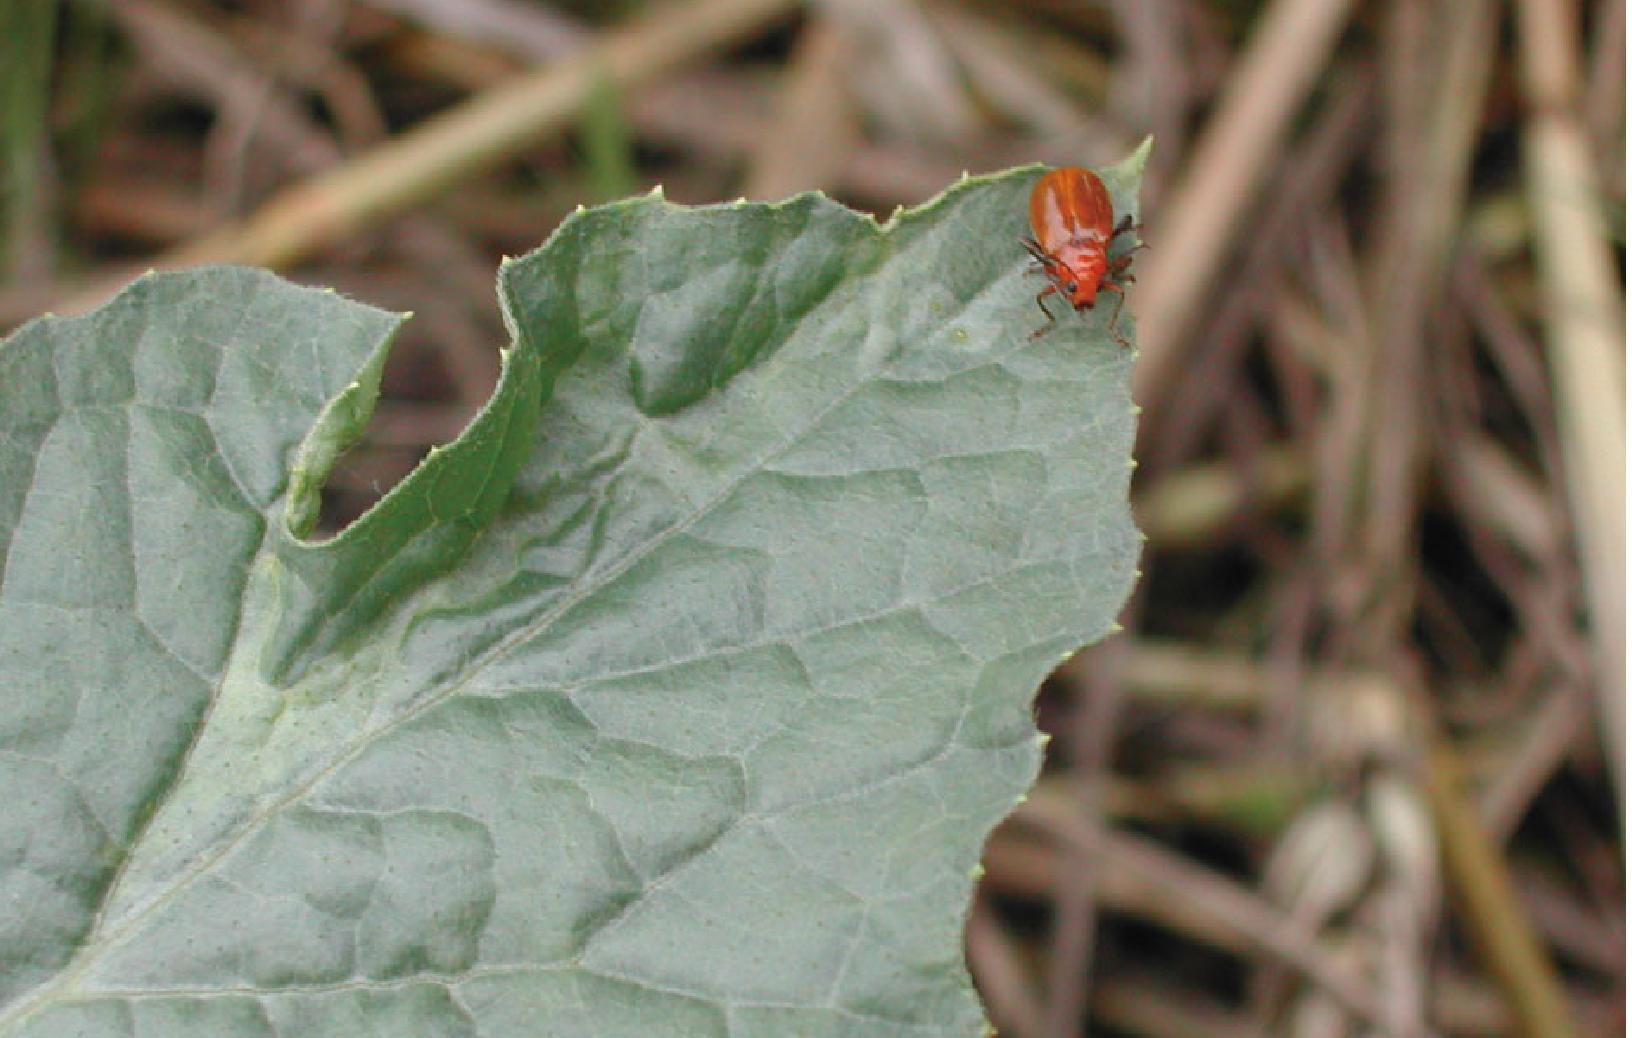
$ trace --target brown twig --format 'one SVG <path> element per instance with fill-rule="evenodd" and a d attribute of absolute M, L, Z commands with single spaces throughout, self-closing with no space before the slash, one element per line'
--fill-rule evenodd
<path fill-rule="evenodd" d="M 1112 90 L 1112 103 L 1131 125 L 1143 127 L 1160 144 L 1150 154 L 1145 173 L 1147 184 L 1157 194 L 1162 193 L 1174 165 L 1187 151 L 1188 118 L 1193 101 L 1208 94 L 1213 84 L 1202 79 L 1203 70 L 1193 65 L 1184 51 L 1183 23 L 1186 10 L 1181 4 L 1126 2 L 1114 5 L 1120 32 L 1126 46 L 1126 58 L 1118 64 Z"/>
<path fill-rule="evenodd" d="M 311 174 L 336 162 L 340 154 L 332 139 L 320 131 L 292 99 L 275 89 L 269 77 L 250 68 L 230 41 L 186 12 L 160 0 L 123 0 L 109 8 L 147 59 L 149 70 L 213 103 L 224 119 L 241 124 L 252 120 L 271 146 L 268 150 L 289 169 Z"/>
<path fill-rule="evenodd" d="M 1162 879 L 1137 871 L 1134 863 L 1105 858 L 1096 862 L 1101 898 L 1108 911 L 1131 916 L 1211 949 L 1234 955 L 1250 955 L 1254 950 L 1247 938 L 1209 915 L 1193 912 L 1186 901 L 1160 885 Z M 1011 819 L 997 830 L 988 846 L 986 888 L 1007 897 L 1041 901 L 1052 895 L 1059 846 L 1023 820 Z M 1513 1019 L 1499 989 L 1478 978 L 1440 968 L 1428 980 L 1432 995 L 1432 1018 L 1449 1034 L 1478 1038 L 1515 1033 Z M 1589 1034 L 1608 1034 L 1614 1006 L 1606 1000 L 1593 1001 L 1577 990 L 1571 1004 Z M 1096 1017 L 1101 997 L 1120 989 L 1121 979 L 1113 975 L 1096 982 L 1093 1007 Z M 1602 1026 L 1587 1028 L 1586 1021 L 1602 1021 Z M 1112 1017 L 1099 1017 L 1110 1024 Z"/>
<path fill-rule="evenodd" d="M 1548 359 L 1553 379 L 1565 471 L 1597 665 L 1601 732 L 1616 794 L 1624 805 L 1626 625 L 1625 580 L 1625 369 L 1621 303 L 1604 230 L 1587 135 L 1575 111 L 1580 83 L 1574 5 L 1566 0 L 1515 0 L 1528 111 L 1524 137 L 1524 156 L 1544 308 Z"/>
<path fill-rule="evenodd" d="M 1555 773 L 1574 743 L 1586 733 L 1591 717 L 1590 705 L 1580 689 L 1560 686 L 1547 694 L 1541 706 L 1515 726 L 1517 733 L 1513 744 L 1503 754 L 1503 765 L 1479 796 L 1479 817 L 1484 827 L 1498 839 L 1504 840 L 1511 836 L 1543 786 Z"/>
<path fill-rule="evenodd" d="M 1348 1011 L 1389 1031 L 1389 1014 L 1374 992 L 1279 912 L 1248 891 L 1140 836 L 1086 826 L 1074 805 L 1033 797 L 1018 809 L 1017 818 L 1037 826 L 1095 859 L 1143 877 L 1190 914 L 1210 920 L 1212 924 L 1233 933 L 1254 951 L 1290 967 L 1327 992 Z M 1415 1032 L 1425 1038 L 1427 1030 Z"/>
<path fill-rule="evenodd" d="M 1103 823 L 1109 762 L 1125 696 L 1125 684 L 1120 679 L 1120 670 L 1127 653 L 1127 639 L 1118 639 L 1073 658 L 1079 680 L 1073 683 L 1073 716 L 1062 745 L 1070 753 L 1066 759 L 1070 798 L 1080 813 L 1079 824 L 1085 829 L 1099 830 Z M 1098 925 L 1098 886 L 1091 858 L 1080 844 L 1067 843 L 1060 857 L 1054 892 L 1055 904 L 1042 1034 L 1056 1038 L 1070 1038 L 1079 1033 L 1090 985 Z"/>
<path fill-rule="evenodd" d="M 369 146 L 388 135 L 388 127 L 367 77 L 358 68 L 337 53 L 335 41 L 277 27 L 258 20 L 241 19 L 231 23 L 232 35 L 238 39 L 239 52 L 264 64 L 267 72 L 317 95 L 334 121 L 336 134 L 348 151 Z M 331 24 L 318 27 L 328 36 L 338 32 L 340 26 Z M 333 16 L 332 3 L 326 14 Z"/>
<path fill-rule="evenodd" d="M 1462 918 L 1482 953 L 1484 960 L 1502 988 L 1526 1038 L 1567 1038 L 1574 1034 L 1569 1007 L 1556 974 L 1521 909 L 1505 867 L 1488 834 L 1482 830 L 1462 791 L 1461 764 L 1448 744 L 1441 742 L 1430 751 L 1425 787 L 1435 816 L 1446 867 L 1464 909 Z"/>
<path fill-rule="evenodd" d="M 1409 617 L 1416 554 L 1408 549 L 1415 539 L 1425 453 L 1424 424 L 1428 395 L 1423 334 L 1431 303 L 1442 291 L 1446 266 L 1463 204 L 1470 164 L 1493 64 L 1496 26 L 1494 0 L 1476 0 L 1435 9 L 1405 0 L 1394 5 L 1390 48 L 1393 58 L 1388 192 L 1382 207 L 1383 227 L 1370 256 L 1372 335 L 1377 361 L 1372 370 L 1365 509 L 1358 538 L 1363 566 L 1375 581 L 1374 605 L 1366 614 L 1366 638 L 1376 659 L 1391 651 Z M 1434 39 L 1439 59 L 1423 61 L 1429 39 Z M 1427 19 L 1434 10 L 1450 22 L 1436 27 Z"/>
<path fill-rule="evenodd" d="M 153 265 L 168 268 L 226 261 L 284 268 L 332 241 L 343 239 L 506 159 L 574 118 L 602 78 L 622 90 L 645 83 L 753 32 L 795 8 L 795 0 L 706 0 L 686 7 L 683 18 L 661 4 L 580 55 L 532 72 L 430 119 L 353 161 L 281 192 L 242 223 L 220 230 L 158 258 Z M 64 311 L 77 312 L 102 301 L 116 286 L 106 283 L 79 293 L 64 304 Z"/>
<path fill-rule="evenodd" d="M 1151 1038 L 1268 1038 L 1259 1028 L 1223 1006 L 1201 1003 L 1193 994 L 1155 979 L 1123 978 L 1110 979 L 1096 985 L 1090 1007 L 1093 1018 L 1123 1033 Z"/>
<path fill-rule="evenodd" d="M 1278 152 L 1292 114 L 1327 61 L 1339 31 L 1347 19 L 1353 0 L 1277 0 L 1267 6 L 1186 166 L 1186 170 L 1159 215 L 1152 218 L 1151 253 L 1143 262 L 1134 308 L 1140 316 L 1140 361 L 1135 370 L 1134 395 L 1148 410 L 1159 406 L 1181 362 L 1181 348 L 1238 233 L 1244 228 Z"/>
<path fill-rule="evenodd" d="M 1283 508 L 1305 495 L 1310 483 L 1309 465 L 1298 449 L 1290 444 L 1267 444 L 1240 463 L 1206 462 L 1179 469 L 1149 484 L 1134 500 L 1135 520 L 1153 548 L 1165 550 L 1197 549 L 1211 543 L 1235 520 L 1248 511 L 1268 512 Z"/>
<path fill-rule="evenodd" d="M 1364 603 L 1355 565 L 1345 556 L 1357 505 L 1367 420 L 1368 386 L 1373 359 L 1367 347 L 1366 314 L 1358 265 L 1345 231 L 1333 215 L 1329 213 L 1309 226 L 1306 267 L 1321 317 L 1314 317 L 1289 291 L 1280 304 L 1279 325 L 1305 357 L 1324 370 L 1328 405 L 1315 430 L 1314 484 L 1309 541 L 1310 563 L 1324 575 L 1320 587 L 1323 608 L 1333 621 L 1330 653 L 1341 659 L 1345 654 L 1344 644 Z"/>
<path fill-rule="evenodd" d="M 1626 47 L 1625 0 L 1599 0 L 1595 18 L 1595 35 L 1589 58 L 1584 101 L 1584 117 L 1597 150 L 1600 177 L 1606 189 L 1624 204 L 1626 125 Z"/>
<path fill-rule="evenodd" d="M 1612 981 L 1624 972 L 1626 935 L 1622 921 L 1603 911 L 1603 906 L 1567 890 L 1564 881 L 1539 869 L 1531 869 L 1514 876 L 1526 912 L 1559 956 Z"/>
<path fill-rule="evenodd" d="M 1018 125 L 1030 127 L 1041 140 L 1048 142 L 1040 158 L 1058 157 L 1066 161 L 1084 162 L 1081 152 L 1090 120 L 1083 110 L 1042 77 L 1011 35 L 987 20 L 949 3 L 926 5 L 926 13 L 969 78 L 972 90 Z"/>
<path fill-rule="evenodd" d="M 986 1008 L 1002 1034 L 1014 1038 L 1035 1038 L 1042 1034 L 1038 1004 L 1020 960 L 1019 950 L 985 897 L 977 894 L 966 931 L 966 941 L 970 968 L 982 994 Z"/>
<path fill-rule="evenodd" d="M 1287 159 L 1261 219 L 1257 221 L 1240 263 L 1235 266 L 1230 292 L 1196 322 L 1201 334 L 1192 362 L 1175 378 L 1169 398 L 1159 411 L 1159 425 L 1147 428 L 1142 463 L 1161 473 L 1178 459 L 1190 456 L 1219 407 L 1225 372 L 1238 366 L 1247 347 L 1254 318 L 1270 304 L 1274 269 L 1283 261 L 1292 240 L 1314 206 L 1328 202 L 1335 192 L 1343 170 L 1351 163 L 1373 118 L 1376 76 L 1364 66 L 1341 77 L 1316 122 Z M 1147 326 L 1141 323 L 1141 338 L 1145 338 Z"/>
<path fill-rule="evenodd" d="M 587 46 L 591 39 L 590 32 L 573 19 L 544 4 L 520 2 L 516 0 L 375 0 L 376 5 L 388 8 L 440 32 L 490 44 L 538 61 L 561 59 Z"/>
<path fill-rule="evenodd" d="M 779 200 L 802 191 L 832 188 L 860 139 L 860 128 L 845 85 L 857 53 L 850 29 L 841 18 L 816 16 L 803 27 L 780 92 L 775 116 L 766 124 L 751 153 L 743 194 L 750 199 Z"/>
<path fill-rule="evenodd" d="M 1147 638 L 1130 639 L 1131 650 L 1125 662 L 1122 677 L 1129 695 L 1142 703 L 1226 711 L 1248 711 L 1260 708 L 1265 691 L 1264 675 L 1256 664 L 1242 656 L 1200 649 L 1184 643 Z M 1080 657 L 1075 657 L 1061 668 L 1069 673 L 1084 665 Z"/>
<path fill-rule="evenodd" d="M 404 221 L 396 236 L 403 246 L 404 259 L 424 267 L 427 282 L 455 289 L 419 303 L 415 314 L 440 325 L 433 339 L 462 406 L 472 414 L 489 398 L 498 376 L 500 329 L 484 332 L 479 322 L 491 319 L 492 277 L 490 265 L 468 240 L 429 216 L 416 215 Z"/>

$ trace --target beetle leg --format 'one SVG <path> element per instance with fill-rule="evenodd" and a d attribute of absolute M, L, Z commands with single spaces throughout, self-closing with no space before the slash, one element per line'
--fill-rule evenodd
<path fill-rule="evenodd" d="M 1029 238 L 1021 238 L 1022 243 L 1038 265 L 1027 269 L 1028 274 L 1042 274 L 1058 285 L 1060 278 L 1059 272 L 1060 260 L 1044 251 L 1039 243 Z"/>
<path fill-rule="evenodd" d="M 1114 242 L 1116 238 L 1123 234 L 1131 232 L 1135 234 L 1136 238 L 1135 243 L 1114 263 L 1125 265 L 1126 262 L 1131 261 L 1132 254 L 1147 247 L 1147 243 L 1137 239 L 1138 233 L 1142 231 L 1143 227 L 1142 223 L 1135 223 L 1130 215 L 1126 215 L 1118 223 L 1113 231 L 1110 242 Z"/>
<path fill-rule="evenodd" d="M 1121 285 L 1116 283 L 1111 283 L 1102 286 L 1102 290 L 1116 293 L 1118 301 L 1110 317 L 1110 325 L 1114 328 L 1125 303 L 1126 295 L 1125 291 Z"/>
<path fill-rule="evenodd" d="M 1050 321 L 1054 320 L 1053 316 L 1043 304 L 1043 300 L 1048 296 L 1054 294 L 1058 291 L 1058 286 L 1051 284 L 1039 291 L 1035 297 L 1037 306 Z"/>
<path fill-rule="evenodd" d="M 1143 224 L 1134 221 L 1131 215 L 1125 215 L 1115 226 L 1112 232 L 1111 241 L 1124 234 L 1132 232 L 1136 235 L 1143 230 Z M 1143 247 L 1142 241 L 1137 247 Z"/>
<path fill-rule="evenodd" d="M 1048 320 L 1052 323 L 1055 319 L 1054 315 L 1049 311 L 1043 303 L 1043 300 L 1048 296 L 1054 294 L 1058 291 L 1058 286 L 1051 284 L 1038 292 L 1035 298 L 1036 304 Z"/>
<path fill-rule="evenodd" d="M 1107 281 L 1101 285 L 1101 291 L 1115 292 L 1118 297 L 1118 301 L 1111 315 L 1108 327 L 1119 345 L 1125 348 L 1129 348 L 1129 343 L 1117 331 L 1117 322 L 1126 299 L 1126 292 L 1119 283 Z"/>
<path fill-rule="evenodd" d="M 1042 302 L 1046 297 L 1058 291 L 1058 286 L 1052 283 L 1036 294 L 1036 304 L 1047 319 L 1047 323 L 1033 332 L 1029 338 L 1034 339 L 1038 338 L 1052 327 L 1057 319 L 1053 315 Z"/>

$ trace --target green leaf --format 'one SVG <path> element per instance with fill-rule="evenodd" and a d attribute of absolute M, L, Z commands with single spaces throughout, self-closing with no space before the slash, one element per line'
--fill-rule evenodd
<path fill-rule="evenodd" d="M 821 197 L 683 210 L 653 195 L 574 215 L 539 252 L 503 267 L 499 293 L 514 339 L 496 395 L 469 428 L 336 539 L 307 541 L 324 475 L 366 423 L 396 317 L 251 270 L 219 269 L 146 277 L 92 315 L 32 322 L 0 347 L 0 1036 L 526 1035 L 937 1036 L 979 1033 L 983 1020 L 962 963 L 960 933 L 982 839 L 1032 782 L 1040 759 L 1031 695 L 1059 657 L 1107 630 L 1131 583 L 1139 543 L 1128 510 L 1131 353 L 1113 343 L 1102 310 L 1064 317 L 1042 336 L 1020 245 L 1032 168 L 968 181 L 884 228 Z M 1107 176 L 1120 211 L 1132 208 L 1141 154 Z"/>

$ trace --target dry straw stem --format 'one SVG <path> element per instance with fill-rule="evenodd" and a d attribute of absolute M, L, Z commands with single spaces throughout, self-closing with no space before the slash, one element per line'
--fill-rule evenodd
<path fill-rule="evenodd" d="M 1010 936 L 984 896 L 977 896 L 966 929 L 967 958 L 988 1012 L 1002 1034 L 1008 1038 L 1039 1038 L 1042 1033 L 1037 1001 L 1032 991 L 1019 946 Z"/>
<path fill-rule="evenodd" d="M 1049 153 L 1080 154 L 1089 132 L 1081 104 L 1057 89 L 1052 81 L 1040 74 L 1037 58 L 1014 31 L 947 3 L 925 6 L 925 13 L 968 80 L 971 92 L 981 101 L 994 107 L 1003 117 L 1028 130 L 1037 138 L 1049 142 Z"/>
<path fill-rule="evenodd" d="M 1235 931 L 1218 924 L 1211 915 L 1192 913 L 1185 902 L 1176 900 L 1154 880 L 1112 862 L 1090 858 L 1092 874 L 1084 871 L 1077 855 L 1070 854 L 1061 843 L 1017 816 L 1012 816 L 996 832 L 985 848 L 983 882 L 993 893 L 1035 901 L 1051 901 L 1057 894 L 1062 872 L 1094 883 L 1098 900 L 1105 909 L 1138 918 L 1197 943 L 1235 955 L 1246 955 L 1252 950 L 1249 942 Z"/>
<path fill-rule="evenodd" d="M 1238 653 L 1196 648 L 1187 643 L 1153 638 L 1129 638 L 1120 676 L 1129 699 L 1141 705 L 1249 715 L 1266 709 L 1276 677 L 1267 664 Z M 1487 828 L 1497 836 L 1511 833 L 1545 784 L 1557 771 L 1582 724 L 1583 707 L 1568 686 L 1549 692 L 1540 706 L 1515 728 L 1519 734 L 1513 742 L 1503 744 L 1500 768 L 1486 769 L 1491 775 L 1480 797 L 1480 813 Z M 1341 694 L 1345 676 L 1327 671 L 1308 676 L 1303 684 L 1306 697 L 1317 698 Z M 1067 661 L 1056 674 L 1067 681 L 1083 681 L 1084 656 Z"/>
<path fill-rule="evenodd" d="M 1136 862 L 1107 858 L 1094 860 L 1099 877 L 1099 896 L 1107 911 L 1137 918 L 1202 946 L 1233 955 L 1250 955 L 1256 946 L 1234 928 L 1223 924 L 1214 914 L 1192 911 L 1189 899 L 1169 888 L 1166 874 L 1151 876 L 1138 871 Z M 997 829 L 986 850 L 984 884 L 991 893 L 1035 902 L 1052 896 L 1064 857 L 1055 841 L 1024 819 L 1012 819 Z M 1507 1005 L 1498 989 L 1476 978 L 1440 970 L 1431 976 L 1432 1017 L 1448 1033 L 1485 1037 L 1495 1034 L 1516 1034 Z M 1094 1015 L 1099 1016 L 1099 999 L 1104 990 L 1119 983 L 1119 978 L 1114 974 L 1094 978 Z"/>
<path fill-rule="evenodd" d="M 1205 547 L 1217 539 L 1228 523 L 1249 510 L 1274 510 L 1287 506 L 1306 493 L 1311 483 L 1308 460 L 1300 450 L 1287 444 L 1270 444 L 1256 451 L 1245 467 L 1224 460 L 1197 464 L 1176 471 L 1153 483 L 1134 503 L 1136 520 L 1152 547 L 1170 550 Z"/>
<path fill-rule="evenodd" d="M 1131 825 L 1184 823 L 1191 822 L 1241 831 L 1254 836 L 1275 831 L 1318 790 L 1307 774 L 1272 762 L 1180 764 L 1152 776 L 1133 779 L 1110 773 L 1102 776 L 1098 810 L 1102 817 Z M 1063 769 L 1042 779 L 1036 788 L 1051 795 L 1080 796 L 1080 790 L 1073 788 L 1069 770 Z"/>
<path fill-rule="evenodd" d="M 622 92 L 637 87 L 746 36 L 798 7 L 797 0 L 700 0 L 679 11 L 672 4 L 659 5 L 579 55 L 526 74 L 439 115 L 351 162 L 285 190 L 240 224 L 217 231 L 160 257 L 154 265 L 166 268 L 228 262 L 279 268 L 289 266 L 324 244 L 351 235 L 499 163 L 575 119 L 601 78 Z M 100 303 L 114 287 L 105 285 L 75 297 L 63 309 L 72 313 Z"/>
<path fill-rule="evenodd" d="M 1595 40 L 1589 57 L 1584 110 L 1586 121 L 1594 139 L 1598 164 L 1606 189 L 1624 201 L 1625 164 L 1624 160 L 1626 81 L 1626 51 L 1625 0 L 1599 0 L 1594 18 Z"/>
<path fill-rule="evenodd" d="M 1433 300 L 1442 293 L 1456 229 L 1463 212 L 1467 179 L 1480 126 L 1495 50 L 1496 12 L 1493 0 L 1466 0 L 1430 11 L 1412 3 L 1396 4 L 1395 61 L 1390 126 L 1395 129 L 1383 229 L 1370 258 L 1369 283 L 1373 365 L 1369 397 L 1368 486 L 1362 532 L 1367 572 L 1382 575 L 1381 585 L 1400 593 L 1381 595 L 1375 617 L 1377 645 L 1394 645 L 1409 608 L 1406 583 L 1387 579 L 1412 557 L 1425 452 L 1424 426 L 1427 377 L 1423 321 Z M 1422 90 L 1430 92 L 1424 107 Z"/>
<path fill-rule="evenodd" d="M 1333 45 L 1352 8 L 1352 0 L 1274 0 L 1265 10 L 1186 166 L 1184 175 L 1153 225 L 1151 254 L 1143 260 L 1136 309 L 1140 317 L 1140 361 L 1134 372 L 1134 395 L 1148 407 L 1158 406 L 1180 363 L 1179 348 L 1254 204 L 1255 198 L 1281 153 L 1288 123 L 1306 94 L 1327 67 Z"/>
<path fill-rule="evenodd" d="M 1571 1038 L 1574 1034 L 1570 1011 L 1558 977 L 1520 905 L 1509 874 L 1489 833 L 1482 828 L 1463 791 L 1461 762 L 1453 751 L 1441 741 L 1430 750 L 1425 787 L 1433 811 L 1446 868 L 1463 908 L 1462 917 L 1489 968 L 1502 989 L 1525 1038 Z"/>
<path fill-rule="evenodd" d="M 1118 1032 L 1153 1038 L 1269 1038 L 1266 1033 L 1231 1009 L 1202 1001 L 1195 993 L 1149 981 L 1125 977 L 1109 977 L 1096 981 L 1092 994 L 1091 1014 L 1097 1020 Z"/>
<path fill-rule="evenodd" d="M 778 200 L 806 190 L 830 189 L 838 182 L 860 139 L 860 127 L 846 84 L 857 50 L 852 30 L 840 17 L 816 15 L 803 29 L 777 103 L 777 114 L 764 129 L 753 148 L 743 194 L 750 199 Z"/>
<path fill-rule="evenodd" d="M 1256 321 L 1260 321 L 1276 293 L 1275 286 L 1286 255 L 1303 232 L 1317 207 L 1331 203 L 1344 169 L 1349 167 L 1371 131 L 1377 80 L 1369 64 L 1337 68 L 1321 109 L 1306 132 L 1283 160 L 1268 198 L 1236 263 L 1232 264 L 1230 290 L 1197 324 L 1198 340 L 1184 374 L 1164 393 L 1164 427 L 1149 429 L 1143 439 L 1152 444 L 1140 461 L 1163 473 L 1173 462 L 1199 453 L 1201 438 L 1214 427 L 1216 417 L 1233 386 Z M 1309 337 L 1311 342 L 1326 344 L 1323 330 Z M 1272 343 L 1286 337 L 1272 333 Z"/>
<path fill-rule="evenodd" d="M 1088 1000 L 1088 982 L 1094 971 L 1094 956 L 1098 941 L 1099 897 L 1098 871 L 1080 845 L 1068 844 L 1061 850 L 1065 861 L 1057 874 L 1044 1013 L 1045 1032 L 1052 1038 L 1066 1038 L 1080 1031 L 1082 1011 Z M 1098 819 L 1104 815 L 1113 742 L 1125 697 L 1125 686 L 1117 676 L 1127 655 L 1127 644 L 1117 640 L 1098 652 L 1078 657 L 1079 687 L 1074 690 L 1075 714 L 1063 731 L 1068 762 L 1063 785 L 1083 816 Z"/>
<path fill-rule="evenodd" d="M 1566 0 L 1515 0 L 1529 109 L 1525 130 L 1524 156 L 1543 300 L 1548 359 L 1555 388 L 1557 421 L 1596 658 L 1601 711 L 1600 726 L 1614 786 L 1624 805 L 1625 754 L 1625 380 L 1621 309 L 1614 265 L 1606 238 L 1601 197 L 1595 184 L 1588 135 L 1577 113 L 1579 79 L 1576 6 Z"/>
<path fill-rule="evenodd" d="M 1528 1028 L 1519 1032 L 1530 1038 L 1564 1038 L 1571 1034 L 1561 984 L 1516 899 L 1495 841 L 1481 825 L 1462 788 L 1461 766 L 1454 752 L 1441 742 L 1431 751 L 1424 783 L 1426 797 L 1431 805 L 1450 883 L 1462 901 L 1464 920 L 1516 1015 Z M 1155 644 L 1140 644 L 1129 654 L 1130 696 L 1240 709 L 1251 705 L 1270 686 L 1271 676 L 1265 668 L 1237 655 L 1180 650 Z M 1328 672 L 1308 679 L 1309 696 L 1319 698 L 1340 694 L 1346 683 L 1365 678 Z M 1533 791 L 1540 785 L 1534 770 L 1527 777 L 1526 788 Z M 1517 808 L 1510 803 L 1503 805 L 1510 813 Z"/>
<path fill-rule="evenodd" d="M 1391 1013 L 1371 987 L 1314 940 L 1312 935 L 1253 893 L 1173 853 L 1150 839 L 1095 826 L 1084 820 L 1074 798 L 1037 796 L 1026 801 L 1016 812 L 1017 818 L 1050 834 L 1100 867 L 1140 878 L 1169 902 L 1174 911 L 1202 917 L 1210 927 L 1229 933 L 1253 950 L 1296 971 L 1325 992 L 1347 1011 L 1398 1038 L 1428 1038 L 1427 1029 L 1404 1032 L 1391 1025 Z"/>
<path fill-rule="evenodd" d="M 1453 488 L 1470 521 L 1492 531 L 1517 548 L 1532 562 L 1543 562 L 1555 556 L 1563 545 L 1561 523 L 1541 483 L 1502 445 L 1489 435 L 1473 434 L 1459 437 L 1448 445 Z"/>
<path fill-rule="evenodd" d="M 1140 637 L 1123 639 L 1129 647 L 1119 675 L 1130 698 L 1144 704 L 1234 712 L 1251 712 L 1261 709 L 1272 680 L 1262 665 L 1241 655 L 1198 649 L 1185 642 Z M 1087 681 L 1088 654 L 1080 653 L 1066 662 L 1056 674 L 1069 682 Z"/>
<path fill-rule="evenodd" d="M 1515 726 L 1519 734 L 1502 748 L 1501 766 L 1482 791 L 1479 800 L 1479 817 L 1484 826 L 1497 840 L 1504 840 L 1516 830 L 1543 786 L 1557 770 L 1559 763 L 1579 738 L 1584 739 L 1589 724 L 1591 711 L 1585 691 L 1564 685 L 1549 691 L 1541 705 Z"/>
<path fill-rule="evenodd" d="M 336 160 L 339 153 L 331 139 L 317 128 L 294 101 L 221 35 L 184 11 L 157 0 L 123 0 L 109 9 L 144 57 L 144 67 L 178 87 L 210 102 L 217 114 L 217 134 L 224 125 L 239 131 L 253 123 L 257 131 L 290 168 L 308 173 Z"/>
<path fill-rule="evenodd" d="M 434 28 L 439 33 L 490 44 L 545 60 L 566 56 L 589 43 L 590 33 L 572 19 L 543 4 L 530 3 L 525 0 L 372 0 L 371 6 L 389 9 L 406 18 Z"/>

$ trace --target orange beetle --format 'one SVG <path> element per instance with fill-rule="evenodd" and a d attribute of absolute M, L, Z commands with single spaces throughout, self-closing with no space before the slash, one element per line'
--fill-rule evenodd
<path fill-rule="evenodd" d="M 1131 251 L 1111 261 L 1107 252 L 1115 237 L 1135 229 L 1131 216 L 1113 226 L 1113 207 L 1104 184 L 1094 172 L 1078 167 L 1062 167 L 1046 173 L 1035 182 L 1030 198 L 1029 213 L 1032 237 L 1022 241 L 1050 282 L 1035 298 L 1049 323 L 1033 333 L 1033 339 L 1049 329 L 1056 320 L 1042 301 L 1057 292 L 1079 311 L 1093 307 L 1100 290 L 1117 292 L 1118 302 L 1110 320 L 1113 331 L 1125 298 L 1123 283 L 1136 280 L 1126 272 L 1132 260 Z M 1126 347 L 1127 342 L 1117 335 L 1117 341 Z"/>

